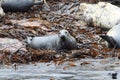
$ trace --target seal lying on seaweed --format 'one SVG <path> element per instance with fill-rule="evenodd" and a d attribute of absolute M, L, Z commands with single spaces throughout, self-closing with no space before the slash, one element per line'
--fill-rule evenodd
<path fill-rule="evenodd" d="M 60 30 L 58 34 L 46 36 L 38 37 L 27 37 L 26 41 L 28 46 L 29 46 L 34 49 L 47 49 L 58 50 L 67 49 L 68 50 L 77 48 L 77 46 L 75 38 L 72 36 L 70 34 L 67 30 Z"/>
<path fill-rule="evenodd" d="M 16 11 L 24 12 L 28 10 L 29 8 L 30 10 L 30 7 L 34 6 L 32 5 L 37 5 L 43 3 L 43 1 L 41 0 L 36 1 L 34 0 L 4 0 L 2 4 L 2 7 L 5 12 L 9 12 L 7 11 L 14 12 L 18 12 Z"/>
<path fill-rule="evenodd" d="M 120 48 L 120 24 L 119 24 L 110 29 L 107 33 L 107 35 L 100 35 L 100 37 L 107 41 L 107 45 L 106 43 L 107 47 L 111 48 L 115 47 L 116 48 Z"/>

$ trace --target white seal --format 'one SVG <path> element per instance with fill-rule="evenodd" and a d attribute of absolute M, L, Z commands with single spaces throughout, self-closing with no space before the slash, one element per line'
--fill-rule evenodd
<path fill-rule="evenodd" d="M 117 25 L 110 29 L 107 33 L 107 35 L 103 35 L 99 36 L 101 37 L 108 42 L 107 43 L 106 45 L 111 48 L 115 47 L 116 48 L 120 48 L 120 24 Z"/>

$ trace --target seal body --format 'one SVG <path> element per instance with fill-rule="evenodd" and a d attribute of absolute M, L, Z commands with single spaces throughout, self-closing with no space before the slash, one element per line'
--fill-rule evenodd
<path fill-rule="evenodd" d="M 57 49 L 58 44 L 57 43 L 58 35 L 51 35 L 51 36 L 37 37 L 32 37 L 34 38 L 30 37 L 27 37 L 27 41 L 28 45 L 29 46 L 34 49 Z"/>
<path fill-rule="evenodd" d="M 71 36 L 67 30 L 63 30 L 59 31 L 59 33 L 54 35 L 53 35 L 38 37 L 32 37 L 34 38 L 30 37 L 27 37 L 27 42 L 28 46 L 29 46 L 34 49 L 46 49 L 57 50 L 68 49 L 68 50 L 77 48 L 76 42 L 75 38 Z"/>
<path fill-rule="evenodd" d="M 97 4 L 93 4 L 81 3 L 79 8 L 82 13 L 82 17 L 83 16 L 85 21 L 88 23 L 90 23 L 95 26 L 98 26 L 104 29 L 110 29 L 115 26 L 116 26 L 117 23 L 120 22 L 120 8 L 116 6 L 111 4 L 108 2 L 98 2 Z M 92 1 L 94 0 L 90 0 L 88 1 Z M 116 0 L 111 0 L 114 1 Z M 119 1 L 120 3 L 120 0 Z"/>
<path fill-rule="evenodd" d="M 29 8 L 30 10 L 30 7 L 36 4 L 38 4 L 42 3 L 42 1 L 34 2 L 34 0 L 4 0 L 2 4 L 2 7 L 5 12 L 9 12 L 7 11 L 13 12 L 17 12 L 18 11 L 23 12 L 28 10 Z"/>
<path fill-rule="evenodd" d="M 107 33 L 107 35 L 100 36 L 103 38 L 103 39 L 107 41 L 107 44 L 105 44 L 109 47 L 114 48 L 112 47 L 119 48 L 120 48 L 120 24 L 117 25 L 110 29 Z"/>

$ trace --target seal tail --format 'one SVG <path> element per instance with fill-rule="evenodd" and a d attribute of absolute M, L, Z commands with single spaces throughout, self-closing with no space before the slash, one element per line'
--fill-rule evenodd
<path fill-rule="evenodd" d="M 109 43 L 109 47 L 112 48 L 114 47 L 115 49 L 117 46 L 117 45 L 115 41 L 111 36 L 105 35 L 100 35 L 101 38 L 105 40 Z"/>
<path fill-rule="evenodd" d="M 32 4 L 37 5 L 45 3 L 41 0 L 37 0 L 39 1 L 36 1 Z"/>

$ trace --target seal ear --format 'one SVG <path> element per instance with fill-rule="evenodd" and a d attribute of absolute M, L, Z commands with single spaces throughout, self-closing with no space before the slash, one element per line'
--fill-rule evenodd
<path fill-rule="evenodd" d="M 105 35 L 100 35 L 101 38 L 108 42 L 109 46 L 108 44 L 108 47 L 113 48 L 115 47 L 116 49 L 116 45 L 117 45 L 115 41 L 111 36 Z"/>

